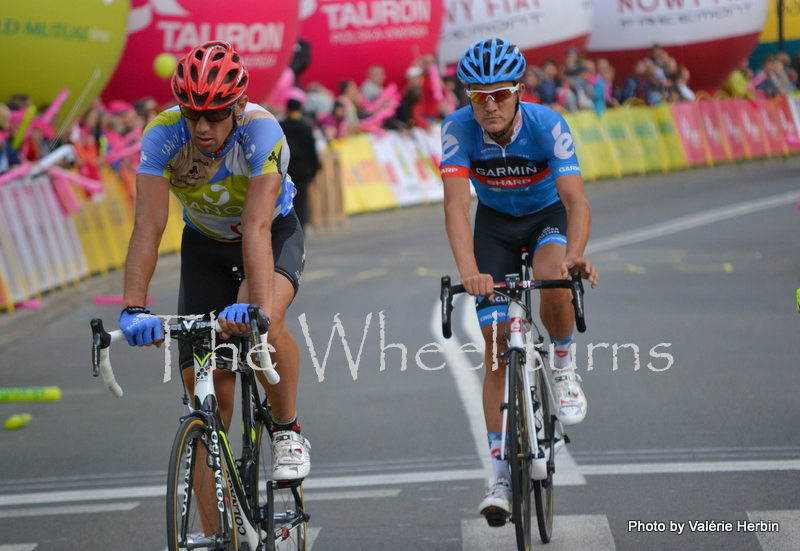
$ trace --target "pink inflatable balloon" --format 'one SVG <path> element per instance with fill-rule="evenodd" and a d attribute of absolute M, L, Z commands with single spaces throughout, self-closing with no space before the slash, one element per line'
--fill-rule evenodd
<path fill-rule="evenodd" d="M 291 60 L 300 29 L 299 12 L 300 0 L 283 0 L 272 2 L 259 0 L 146 0 L 133 0 L 128 25 L 128 41 L 117 69 L 102 95 L 106 102 L 118 99 L 132 101 L 149 96 L 161 103 L 174 102 L 168 80 L 158 76 L 153 69 L 153 61 L 159 54 L 170 53 L 179 58 L 200 43 L 210 40 L 223 40 L 231 43 L 241 56 L 250 73 L 250 83 L 247 94 L 254 103 L 264 101 Z"/>
<path fill-rule="evenodd" d="M 386 72 L 386 83 L 395 83 L 402 87 L 405 82 L 405 71 L 418 57 L 436 54 L 443 17 L 443 0 L 303 0 L 301 11 L 301 37 L 311 43 L 311 62 L 301 77 L 305 84 L 317 81 L 336 92 L 340 81 L 352 78 L 360 85 L 366 77 L 367 69 L 372 65 L 381 64 Z"/>
<path fill-rule="evenodd" d="M 725 1 L 707 0 L 678 1 L 666 0 L 595 0 L 595 17 L 591 36 L 587 45 L 589 58 L 606 57 L 615 68 L 618 83 L 631 75 L 635 61 L 650 55 L 650 47 L 655 44 L 662 46 L 679 64 L 688 67 L 690 74 L 689 87 L 695 90 L 716 91 L 722 86 L 729 75 L 743 59 L 749 57 L 758 42 L 766 18 L 769 0 Z"/>

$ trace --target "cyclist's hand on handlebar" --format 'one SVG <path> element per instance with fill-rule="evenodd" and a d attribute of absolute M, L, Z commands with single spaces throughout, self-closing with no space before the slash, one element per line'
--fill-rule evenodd
<path fill-rule="evenodd" d="M 163 342 L 163 332 L 162 321 L 158 316 L 151 315 L 149 311 L 142 307 L 130 307 L 123 310 L 120 315 L 119 322 L 119 326 L 127 340 L 130 346 L 150 346 L 154 344 L 159 348 Z"/>
<path fill-rule="evenodd" d="M 236 303 L 227 307 L 219 314 L 218 321 L 222 330 L 219 334 L 222 339 L 227 339 L 233 334 L 238 334 L 249 333 L 251 330 L 249 323 L 250 319 L 248 312 L 249 303 Z"/>
<path fill-rule="evenodd" d="M 597 286 L 599 274 L 590 260 L 580 257 L 573 258 L 568 258 L 562 263 L 561 270 L 564 278 L 569 278 L 571 271 L 577 269 L 581 271 L 581 277 L 590 282 L 592 289 Z"/>
<path fill-rule="evenodd" d="M 461 282 L 467 293 L 473 296 L 482 296 L 491 297 L 494 293 L 494 280 L 490 274 L 482 274 L 478 273 L 462 277 Z"/>

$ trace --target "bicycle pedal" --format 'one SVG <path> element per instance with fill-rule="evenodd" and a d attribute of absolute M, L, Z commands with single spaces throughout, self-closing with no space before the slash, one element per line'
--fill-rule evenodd
<path fill-rule="evenodd" d="M 497 507 L 489 507 L 484 509 L 481 513 L 486 519 L 489 526 L 494 527 L 500 527 L 505 525 L 509 516 L 507 512 Z"/>

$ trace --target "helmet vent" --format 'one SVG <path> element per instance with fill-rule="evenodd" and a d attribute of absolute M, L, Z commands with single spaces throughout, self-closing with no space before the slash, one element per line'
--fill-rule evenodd
<path fill-rule="evenodd" d="M 207 84 L 212 84 L 216 78 L 219 72 L 219 68 L 217 67 L 212 67 L 208 72 L 206 79 Z"/>

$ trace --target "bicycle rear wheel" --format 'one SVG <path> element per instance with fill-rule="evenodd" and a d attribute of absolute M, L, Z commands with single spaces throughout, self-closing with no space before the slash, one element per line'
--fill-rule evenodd
<path fill-rule="evenodd" d="M 259 462 L 258 487 L 259 503 L 264 509 L 266 517 L 264 528 L 267 533 L 267 549 L 277 551 L 308 551 L 307 532 L 307 523 L 305 519 L 304 496 L 301 482 L 289 484 L 279 484 L 271 481 L 272 469 L 272 441 L 265 422 L 258 422 Z"/>
<path fill-rule="evenodd" d="M 515 528 L 518 551 L 529 551 L 531 547 L 531 493 L 533 486 L 531 475 L 531 460 L 533 456 L 530 436 L 531 424 L 527 414 L 527 405 L 531 395 L 525 384 L 523 356 L 516 350 L 511 350 L 508 355 L 507 369 L 512 370 L 509 379 L 509 430 L 509 464 L 511 473 L 512 499 L 512 518 Z"/>
<path fill-rule="evenodd" d="M 218 466 L 212 468 L 207 464 L 209 453 L 209 438 L 205 421 L 195 417 L 189 417 L 181 424 L 173 445 L 168 472 L 167 491 L 167 526 L 169 551 L 201 549 L 233 551 L 238 550 L 238 543 L 229 473 L 225 461 L 220 458 Z"/>
<path fill-rule="evenodd" d="M 554 453 L 555 437 L 553 433 L 552 414 L 545 381 L 545 366 L 539 365 L 535 372 L 535 386 L 532 390 L 534 416 L 540 449 L 544 450 L 550 448 L 550 454 Z M 553 479 L 553 473 L 549 471 L 545 480 L 533 480 L 533 493 L 540 537 L 543 543 L 549 543 L 552 534 L 554 494 Z"/>

